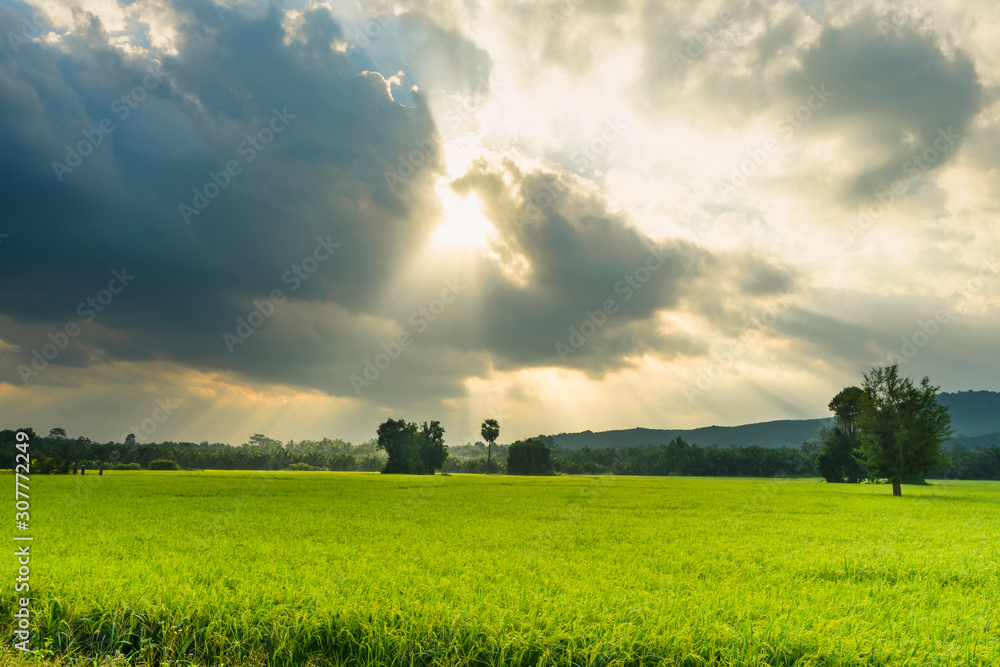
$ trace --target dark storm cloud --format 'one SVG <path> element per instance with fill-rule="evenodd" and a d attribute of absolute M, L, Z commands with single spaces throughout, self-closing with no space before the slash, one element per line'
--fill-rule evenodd
<path fill-rule="evenodd" d="M 766 118 L 781 119 L 798 110 L 817 86 L 831 93 L 832 99 L 818 111 L 805 109 L 807 122 L 795 122 L 796 142 L 836 138 L 842 160 L 858 166 L 837 187 L 835 194 L 843 204 L 855 205 L 899 180 L 906 185 L 955 158 L 968 127 L 980 108 L 982 91 L 972 60 L 959 49 L 947 55 L 936 34 L 904 30 L 882 32 L 874 15 L 862 13 L 843 26 L 817 26 L 797 7 L 731 2 L 716 3 L 714 13 L 702 11 L 693 19 L 692 11 L 701 3 L 650 3 L 644 8 L 644 67 L 635 94 L 640 107 L 653 117 L 687 117 L 694 123 L 740 128 Z"/>
<path fill-rule="evenodd" d="M 653 116 L 674 115 L 685 117 L 701 125 L 706 122 L 721 123 L 739 127 L 784 101 L 780 88 L 782 72 L 787 70 L 787 61 L 795 57 L 798 43 L 804 35 L 810 21 L 803 12 L 793 7 L 769 6 L 763 3 L 726 0 L 707 4 L 693 0 L 676 0 L 672 2 L 649 0 L 642 5 L 642 19 L 639 27 L 643 48 L 642 70 L 636 89 L 637 106 Z"/>
<path fill-rule="evenodd" d="M 183 1 L 177 53 L 156 62 L 124 58 L 95 21 L 59 49 L 36 42 L 0 56 L 0 146 L 4 151 L 0 195 L 7 215 L 0 275 L 8 286 L 0 302 L 1 337 L 21 350 L 7 351 L 3 379 L 21 384 L 17 368 L 71 321 L 83 330 L 51 365 L 83 366 L 121 361 L 166 361 L 201 370 L 237 371 L 246 379 L 320 389 L 334 395 L 413 403 L 463 394 L 463 379 L 495 367 L 569 366 L 597 374 L 627 365 L 629 359 L 649 352 L 665 358 L 703 353 L 704 343 L 665 326 L 657 314 L 684 304 L 707 312 L 726 293 L 721 318 L 792 285 L 793 276 L 761 259 L 713 254 L 691 243 L 651 240 L 575 179 L 542 171 L 482 165 L 454 185 L 458 191 L 476 190 L 500 236 L 499 259 L 478 258 L 465 268 L 443 264 L 416 267 L 398 290 L 400 275 L 439 220 L 434 180 L 443 173 L 432 121 L 419 91 L 404 96 L 413 106 L 394 100 L 385 78 L 395 71 L 358 72 L 358 58 L 330 48 L 345 32 L 325 9 L 307 12 L 297 33 L 286 34 L 282 13 L 271 7 L 255 18 L 233 10 L 220 19 L 212 3 Z M 438 28 L 420 14 L 395 17 L 390 29 L 435 91 L 468 92 L 490 71 L 490 57 L 457 33 Z M 416 341 L 368 386 L 351 383 L 404 331 Z M 92 318 L 82 323 L 78 305 L 101 295 L 114 269 L 136 277 Z M 452 306 L 421 330 L 418 314 L 457 279 L 464 287 Z M 87 137 L 101 137 L 91 155 L 57 175 L 51 166 Z M 15 12 L 0 8 L 0 33 L 21 24 Z M 315 260 L 307 277 L 289 271 Z M 58 373 L 46 373 L 33 382 L 59 382 Z M 280 303 L 265 302 L 275 290 L 282 290 Z M 572 339 L 574 329 L 586 337 L 579 346 Z M 695 294 L 708 281 L 717 289 Z M 561 355 L 558 343 L 574 348 Z"/>
<path fill-rule="evenodd" d="M 834 92 L 836 99 L 813 124 L 815 131 L 822 132 L 831 128 L 844 132 L 859 164 L 872 165 L 861 170 L 850 184 L 847 196 L 853 199 L 868 198 L 895 180 L 910 177 L 907 168 L 923 173 L 955 159 L 968 126 L 978 112 L 981 93 L 976 72 L 969 57 L 959 50 L 949 59 L 931 36 L 907 32 L 881 34 L 872 16 L 864 16 L 855 23 L 842 29 L 826 29 L 817 43 L 801 57 L 801 69 L 787 79 L 786 88 L 790 97 L 812 85 L 822 84 Z M 923 162 L 920 157 L 927 149 L 938 153 L 932 161 Z"/>
<path fill-rule="evenodd" d="M 653 240 L 629 224 L 622 214 L 611 211 L 603 199 L 572 178 L 541 171 L 524 173 L 508 162 L 506 176 L 500 168 L 482 166 L 456 183 L 457 190 L 475 189 L 505 244 L 501 263 L 514 267 L 520 257 L 531 267 L 523 286 L 501 274 L 498 263 L 483 266 L 484 309 L 480 343 L 498 355 L 499 367 L 566 365 L 597 374 L 627 366 L 628 359 L 650 353 L 666 359 L 704 353 L 706 344 L 680 331 L 671 331 L 656 315 L 683 307 L 698 310 L 728 295 L 742 308 L 753 309 L 757 297 L 785 291 L 794 283 L 791 273 L 763 259 L 743 254 L 718 255 L 689 242 Z M 458 332 L 451 332 L 450 345 L 462 346 Z M 717 290 L 704 290 L 707 282 L 715 283 Z"/>
<path fill-rule="evenodd" d="M 196 364 L 219 365 L 220 335 L 259 298 L 290 285 L 281 281 L 285 271 L 312 251 L 321 237 L 345 248 L 295 291 L 296 300 L 334 301 L 352 313 L 365 308 L 412 244 L 429 231 L 419 188 L 391 190 L 384 176 L 434 130 L 418 95 L 414 109 L 394 104 L 379 81 L 351 73 L 344 57 L 329 47 L 340 31 L 326 11 L 307 13 L 301 38 L 286 46 L 281 13 L 273 9 L 257 20 L 233 12 L 220 21 L 210 3 L 188 3 L 177 53 L 160 64 L 127 60 L 111 47 L 96 20 L 85 34 L 69 38 L 63 51 L 36 42 L 1 56 L 0 146 L 4 149 L 0 198 L 4 201 L 10 243 L 0 273 L 18 289 L 4 291 L 2 313 L 26 325 L 58 326 L 75 317 L 78 302 L 101 288 L 109 271 L 124 266 L 138 277 L 99 317 L 99 325 L 129 334 L 95 341 L 98 330 L 87 332 L 88 345 L 103 345 L 118 358 L 168 358 Z M 67 145 L 76 146 L 90 135 L 98 145 L 69 173 L 54 174 L 52 162 L 67 162 Z M 0 32 L 20 26 L 16 12 L 0 7 Z M 28 350 L 47 341 L 13 335 L 7 340 Z M 213 181 L 222 188 L 213 199 L 198 199 Z M 237 175 L 222 175 L 230 162 L 240 168 Z M 5 379 L 17 378 L 10 366 Z"/>

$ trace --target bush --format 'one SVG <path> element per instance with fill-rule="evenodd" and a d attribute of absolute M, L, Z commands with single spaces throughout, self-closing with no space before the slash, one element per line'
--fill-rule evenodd
<path fill-rule="evenodd" d="M 490 461 L 486 457 L 462 459 L 449 457 L 446 470 L 451 473 L 497 474 L 504 471 L 501 465 L 495 460 Z"/>
<path fill-rule="evenodd" d="M 113 470 L 141 470 L 141 464 L 133 462 L 134 463 L 117 463 L 110 468 Z"/>
<path fill-rule="evenodd" d="M 303 462 L 298 462 L 287 466 L 286 470 L 293 471 L 326 471 L 328 468 L 314 466 Z"/>
<path fill-rule="evenodd" d="M 539 440 L 534 438 L 513 443 L 508 450 L 507 467 L 508 474 L 519 475 L 549 475 L 553 473 L 551 449 Z"/>
<path fill-rule="evenodd" d="M 165 459 L 157 459 L 150 462 L 148 469 L 152 471 L 155 470 L 167 470 L 176 471 L 180 469 L 176 461 Z"/>
<path fill-rule="evenodd" d="M 357 470 L 365 472 L 380 472 L 385 466 L 385 459 L 381 457 L 369 454 L 360 459 L 357 464 Z"/>
<path fill-rule="evenodd" d="M 32 471 L 42 474 L 65 474 L 69 471 L 68 466 L 69 462 L 55 457 L 49 457 L 42 455 L 33 455 L 31 462 Z"/>

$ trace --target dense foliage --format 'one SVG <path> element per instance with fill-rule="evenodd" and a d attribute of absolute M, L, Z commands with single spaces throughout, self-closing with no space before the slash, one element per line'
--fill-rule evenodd
<path fill-rule="evenodd" d="M 168 459 L 157 459 L 150 462 L 148 469 L 152 471 L 175 471 L 180 469 L 176 461 Z"/>
<path fill-rule="evenodd" d="M 382 473 L 391 474 L 432 474 L 443 468 L 448 457 L 448 452 L 444 442 L 444 430 L 438 421 L 424 422 L 422 426 L 402 420 L 396 420 L 389 418 L 378 427 L 377 448 L 387 453 L 388 460 Z"/>
<path fill-rule="evenodd" d="M 514 475 L 547 475 L 553 473 L 553 466 L 550 448 L 543 442 L 537 439 L 528 439 L 512 443 L 508 451 L 507 464 L 507 473 Z"/>
<path fill-rule="evenodd" d="M 736 448 L 697 447 L 678 437 L 666 445 L 621 449 L 583 450 L 569 450 L 553 449 L 555 471 L 571 474 L 664 475 L 773 477 L 777 476 L 802 477 L 815 475 L 815 458 L 814 447 L 810 442 L 797 449 L 771 449 L 759 447 Z"/>
<path fill-rule="evenodd" d="M 816 459 L 816 470 L 827 481 L 833 483 L 856 483 L 867 478 L 868 474 L 855 455 L 859 442 L 857 437 L 852 437 L 842 428 L 838 425 L 831 428 L 822 428 L 817 439 L 820 450 Z"/>
<path fill-rule="evenodd" d="M 936 396 L 939 388 L 931 385 L 928 377 L 924 377 L 918 387 L 908 378 L 899 377 L 898 363 L 883 367 L 876 367 L 864 375 L 863 392 L 858 402 L 857 422 L 860 443 L 856 456 L 872 477 L 892 480 L 894 496 L 901 495 L 901 482 L 909 480 L 918 481 L 940 464 L 940 445 L 952 434 L 951 421 L 948 408 L 937 403 Z"/>
<path fill-rule="evenodd" d="M 838 393 L 830 402 L 828 408 L 835 413 L 835 424 L 830 428 L 822 428 L 817 439 L 820 449 L 816 463 L 817 472 L 829 482 L 836 483 L 844 482 L 855 483 L 869 476 L 856 453 L 860 446 L 857 421 L 861 409 L 860 402 L 864 392 L 860 387 L 850 386 Z"/>
<path fill-rule="evenodd" d="M 385 455 L 377 450 L 375 440 L 356 446 L 342 440 L 294 441 L 282 443 L 256 433 L 242 446 L 203 442 L 199 444 L 170 442 L 138 444 L 132 439 L 131 444 L 99 443 L 108 447 L 107 460 L 109 470 L 120 469 L 122 465 L 148 468 L 151 461 L 162 458 L 176 461 L 182 469 L 230 470 L 281 470 L 297 463 L 304 463 L 319 469 L 342 471 L 380 471 L 385 465 Z M 99 463 L 91 448 L 95 445 L 86 438 L 67 438 L 63 433 L 40 438 L 31 428 L 0 431 L 0 468 L 12 468 L 14 460 L 14 434 L 18 431 L 28 432 L 30 437 L 32 472 L 36 474 L 69 474 L 85 465 L 88 471 L 99 469 Z"/>

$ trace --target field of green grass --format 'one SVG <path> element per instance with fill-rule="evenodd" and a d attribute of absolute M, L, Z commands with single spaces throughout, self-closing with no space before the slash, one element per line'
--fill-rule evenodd
<path fill-rule="evenodd" d="M 1000 483 L 945 483 L 904 487 L 904 498 L 892 498 L 888 486 L 824 484 L 815 480 L 601 477 L 522 478 L 466 476 L 406 477 L 359 473 L 112 472 L 105 475 L 31 477 L 33 645 L 63 656 L 131 654 L 134 664 L 288 665 L 998 665 L 1000 656 Z M 2 558 L 0 632 L 10 638 L 15 558 Z"/>

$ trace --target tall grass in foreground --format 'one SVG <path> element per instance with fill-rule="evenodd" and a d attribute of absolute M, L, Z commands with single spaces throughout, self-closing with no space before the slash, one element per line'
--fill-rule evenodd
<path fill-rule="evenodd" d="M 522 479 L 469 476 L 400 477 L 355 473 L 111 473 L 88 488 L 80 477 L 33 477 L 33 644 L 62 656 L 129 656 L 134 664 L 298 665 L 1000 665 L 1000 570 L 996 537 L 1000 532 L 1000 483 L 955 483 L 906 488 L 903 499 L 889 497 L 887 487 L 826 485 L 816 481 L 584 477 Z M 2 573 L 2 603 L 9 610 L 13 595 L 14 559 L 5 558 Z M 11 623 L 7 612 L 0 616 L 0 629 L 9 638 Z"/>

